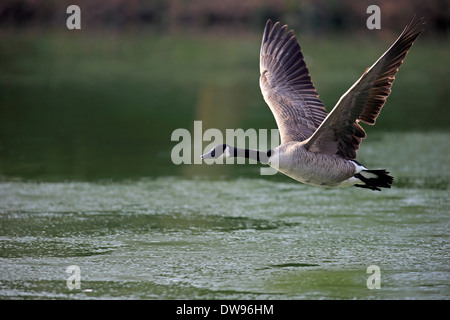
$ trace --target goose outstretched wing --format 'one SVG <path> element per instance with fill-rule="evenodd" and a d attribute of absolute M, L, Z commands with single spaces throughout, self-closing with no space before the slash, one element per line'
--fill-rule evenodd
<path fill-rule="evenodd" d="M 310 138 L 326 117 L 327 113 L 313 85 L 298 42 L 292 30 L 287 32 L 287 26 L 281 26 L 279 22 L 273 24 L 271 20 L 268 20 L 265 27 L 260 54 L 260 85 L 262 93 L 274 116 L 279 130 L 282 144 L 289 141 L 303 141 Z"/>
<path fill-rule="evenodd" d="M 355 159 L 362 139 L 367 135 L 358 122 L 362 121 L 373 126 L 389 95 L 397 72 L 413 43 L 423 30 L 424 21 L 421 19 L 415 23 L 413 18 L 392 46 L 369 68 L 363 74 L 341 98 L 314 134 L 310 137 L 305 146 L 309 151 L 323 153 L 330 155 L 337 155 L 347 159 Z"/>

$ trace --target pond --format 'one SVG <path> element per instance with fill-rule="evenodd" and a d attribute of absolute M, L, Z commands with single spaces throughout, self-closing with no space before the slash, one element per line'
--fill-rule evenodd
<path fill-rule="evenodd" d="M 260 175 L 260 164 L 217 165 L 195 164 L 172 164 L 171 151 L 176 143 L 170 139 L 172 131 L 182 127 L 192 132 L 194 121 L 203 121 L 203 129 L 275 128 L 274 121 L 259 92 L 257 71 L 258 38 L 214 40 L 195 37 L 189 40 L 161 38 L 146 42 L 141 35 L 78 38 L 67 40 L 63 35 L 21 36 L 2 45 L 0 52 L 6 64 L 2 66 L 0 106 L 0 299 L 446 299 L 450 298 L 449 185 L 450 134 L 447 113 L 437 106 L 448 98 L 446 84 L 432 77 L 443 76 L 445 72 L 433 68 L 433 76 L 411 63 L 400 71 L 392 96 L 374 128 L 367 128 L 368 136 L 361 146 L 357 159 L 370 168 L 387 168 L 394 177 L 393 187 L 379 192 L 355 188 L 325 189 L 303 185 L 281 175 Z M 361 70 L 343 66 L 344 73 L 326 79 L 320 53 L 336 43 L 306 41 L 310 48 L 314 69 L 318 74 L 318 89 L 332 104 L 345 89 L 341 76 L 351 83 Z M 433 80 L 435 96 L 425 113 L 421 109 L 429 94 L 410 89 L 426 77 Z M 384 47 L 372 45 L 347 65 L 373 62 L 372 52 Z M 447 59 L 448 49 L 435 45 L 436 58 Z M 430 54 L 419 46 L 412 62 L 426 58 Z M 322 59 L 336 70 L 339 64 L 322 53 Z M 348 42 L 338 47 L 344 51 L 356 46 Z"/>

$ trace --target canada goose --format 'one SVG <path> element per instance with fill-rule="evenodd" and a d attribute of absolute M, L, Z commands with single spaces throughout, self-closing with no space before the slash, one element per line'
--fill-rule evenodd
<path fill-rule="evenodd" d="M 383 188 L 390 188 L 394 178 L 385 170 L 369 170 L 355 160 L 360 143 L 366 134 L 359 122 L 373 125 L 389 94 L 396 74 L 412 44 L 423 30 L 423 18 L 413 24 L 413 18 L 390 48 L 369 68 L 361 76 L 340 99 L 329 114 L 320 99 L 312 82 L 299 44 L 292 30 L 287 32 L 287 26 L 281 26 L 279 22 L 273 24 L 271 20 L 267 21 L 264 31 L 260 53 L 260 86 L 264 99 L 271 109 L 280 132 L 281 144 L 277 147 L 267 151 L 240 149 L 225 144 L 217 146 L 202 156 L 203 159 L 216 158 L 221 156 L 250 158 L 271 166 L 290 177 L 302 183 L 325 187 L 343 187 L 354 186 L 379 191 Z"/>

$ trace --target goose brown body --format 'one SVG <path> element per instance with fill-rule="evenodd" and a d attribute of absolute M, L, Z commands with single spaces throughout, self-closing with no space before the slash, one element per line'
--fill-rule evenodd
<path fill-rule="evenodd" d="M 291 141 L 283 144 L 274 149 L 273 155 L 269 159 L 269 164 L 284 174 L 302 183 L 323 187 L 344 187 L 358 182 L 357 179 L 351 179 L 355 174 L 359 172 L 357 163 L 335 156 L 331 156 L 324 154 L 311 152 L 305 149 L 304 142 Z"/>

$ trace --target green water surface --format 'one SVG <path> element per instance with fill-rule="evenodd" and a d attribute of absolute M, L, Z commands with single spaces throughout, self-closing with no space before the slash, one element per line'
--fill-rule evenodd
<path fill-rule="evenodd" d="M 446 299 L 450 298 L 449 233 L 449 162 L 450 151 L 448 74 L 449 48 L 445 43 L 428 39 L 416 44 L 400 70 L 391 95 L 375 127 L 367 128 L 368 136 L 361 146 L 357 159 L 369 168 L 387 168 L 395 178 L 393 188 L 379 192 L 357 189 L 322 189 L 303 185 L 281 175 L 261 176 L 259 165 L 174 165 L 171 160 L 171 132 L 180 127 L 192 132 L 194 120 L 203 120 L 203 128 L 275 129 L 274 120 L 259 91 L 258 82 L 259 36 L 223 37 L 164 37 L 147 34 L 69 35 L 50 33 L 2 35 L 0 52 L 0 299 Z M 338 98 L 391 43 L 332 37 L 328 39 L 304 39 L 301 43 L 316 86 L 329 111 Z M 80 267 L 80 289 L 68 289 L 66 268 L 73 265 Z M 380 269 L 380 289 L 369 289 L 367 268 L 374 265 Z"/>

